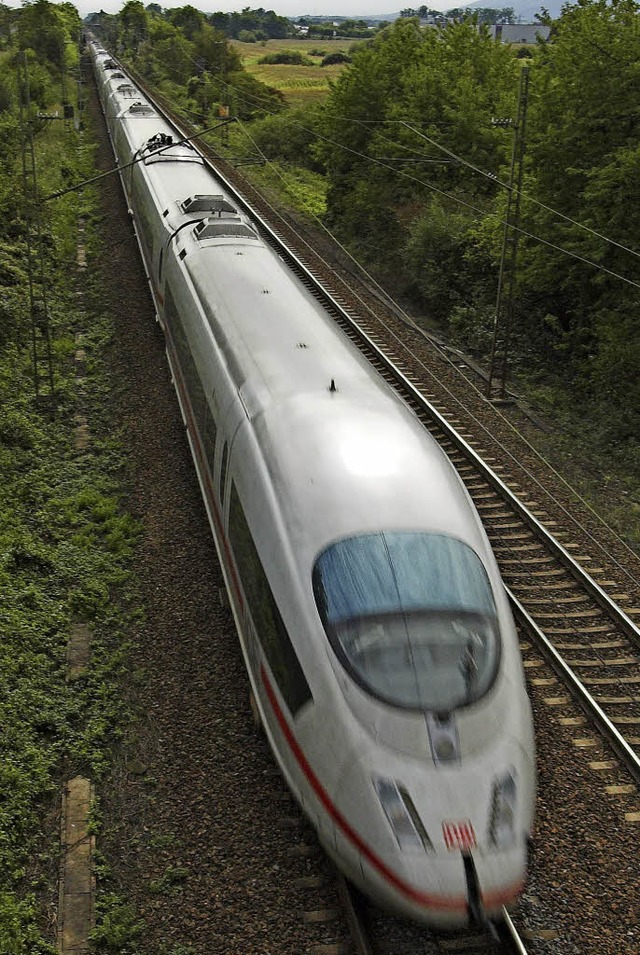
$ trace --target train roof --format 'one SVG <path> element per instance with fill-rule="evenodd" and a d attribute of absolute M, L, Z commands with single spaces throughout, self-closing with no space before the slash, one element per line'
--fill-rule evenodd
<path fill-rule="evenodd" d="M 279 495 L 283 516 L 300 549 L 306 546 L 309 563 L 326 544 L 347 536 L 390 530 L 420 530 L 457 537 L 479 552 L 485 552 L 485 536 L 461 482 L 440 448 L 431 440 L 409 410 L 398 401 L 365 401 L 356 388 L 352 396 L 349 385 L 343 390 L 292 397 L 281 405 L 272 407 L 257 424 L 255 431 L 270 463 L 274 485 L 287 490 Z"/>
<path fill-rule="evenodd" d="M 195 228 L 183 239 L 188 252 L 184 260 L 214 335 L 228 362 L 249 418 L 253 420 L 273 406 L 299 394 L 317 394 L 329 388 L 332 378 L 344 388 L 348 380 L 353 389 L 357 381 L 362 393 L 370 399 L 382 386 L 371 381 L 371 367 L 336 328 L 310 292 L 301 284 L 293 282 L 283 263 L 258 238 L 221 236 L 198 239 Z M 217 268 L 212 269 L 212 255 Z"/>
<path fill-rule="evenodd" d="M 238 393 L 274 479 L 282 513 L 299 546 L 308 546 L 311 560 L 323 544 L 352 533 L 374 532 L 381 528 L 420 529 L 456 536 L 480 552 L 485 550 L 485 538 L 463 486 L 445 456 L 404 403 L 391 390 L 327 316 L 304 285 L 291 283 L 282 263 L 262 244 L 220 242 L 205 256 L 191 249 L 185 261 L 238 387 Z M 210 252 L 217 255 L 215 275 L 210 268 Z M 238 255 L 246 265 L 238 275 Z"/>

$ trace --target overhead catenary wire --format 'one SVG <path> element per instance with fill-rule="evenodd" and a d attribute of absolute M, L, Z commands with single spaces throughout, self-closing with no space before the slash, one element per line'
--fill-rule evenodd
<path fill-rule="evenodd" d="M 603 525 L 609 527 L 606 523 L 583 496 L 574 488 L 569 483 L 550 463 L 522 434 L 521 436 L 534 454 L 548 465 L 559 480 L 572 491 L 594 518 Z M 286 178 L 277 168 L 277 167 L 266 158 L 255 141 L 250 135 L 242 123 L 237 121 L 239 127 L 252 144 L 255 150 L 262 155 L 266 162 L 282 179 L 286 185 Z M 400 308 L 403 321 L 423 336 L 429 337 L 427 333 L 408 315 Z M 386 292 L 372 276 L 368 275 L 368 277 L 375 285 L 384 297 L 392 303 L 397 311 L 398 306 L 393 303 L 390 297 Z M 360 269 L 367 274 L 357 261 L 351 254 L 339 241 L 338 243 L 343 251 L 355 264 Z M 515 433 L 520 434 L 520 431 L 496 408 L 496 413 L 500 416 Z M 319 218 L 312 213 L 310 213 L 313 217 L 327 234 L 337 241 L 330 231 Z M 479 390 L 473 381 L 461 372 L 460 372 L 473 389 L 480 393 Z M 629 545 L 616 534 L 617 539 L 631 552 Z M 192 138 L 196 138 L 211 130 L 202 130 Z M 450 356 L 445 354 L 445 358 L 450 364 L 454 364 Z M 450 393 L 454 400 L 458 400 L 456 395 L 451 392 Z M 361 154 L 357 154 L 366 159 L 371 158 Z M 263 107 L 261 107 L 265 113 L 270 113 Z M 315 134 L 314 130 L 306 130 L 309 132 Z M 301 124 L 295 123 L 294 125 L 302 126 Z M 485 211 L 477 210 L 482 212 L 485 216 Z M 308 241 L 301 237 L 304 242 Z M 455 200 L 456 197 L 449 197 Z M 637 283 L 629 283 L 634 285 Z M 250 98 L 254 99 L 249 94 Z M 244 97 L 240 96 L 241 100 Z M 351 120 L 356 122 L 358 120 Z M 566 251 L 561 249 L 559 251 Z M 420 180 L 415 181 L 420 182 Z"/>
<path fill-rule="evenodd" d="M 558 210 L 551 207 L 537 199 L 525 190 L 521 190 L 521 196 L 540 207 L 604 241 L 640 258 L 640 252 L 622 244 Z M 512 189 L 510 184 L 498 178 L 495 174 L 489 173 L 476 166 L 455 153 L 447 147 L 413 127 L 405 121 L 401 121 L 403 125 L 459 163 L 469 168 L 505 189 Z"/>
<path fill-rule="evenodd" d="M 499 214 L 483 209 L 424 180 L 398 169 L 387 161 L 367 155 L 303 125 L 292 119 L 289 123 L 330 144 L 379 166 L 387 169 L 404 178 L 411 180 L 444 197 L 467 208 L 482 217 L 496 220 L 497 224 L 504 225 L 504 221 Z M 527 237 L 634 287 L 640 289 L 639 283 L 601 264 L 518 226 L 510 225 L 512 229 Z M 640 256 L 635 250 L 631 249 L 552 208 L 531 197 L 527 197 L 549 211 L 633 255 Z M 459 161 L 481 173 L 497 184 L 506 188 L 511 188 L 494 175 L 481 170 L 460 158 L 454 157 Z M 259 101 L 250 94 L 241 95 L 236 90 L 236 95 L 241 99 Z M 367 124 L 360 120 L 345 118 L 345 121 Z M 268 115 L 276 115 L 264 107 L 260 106 Z M 410 128 L 406 121 L 397 121 Z"/>
<path fill-rule="evenodd" d="M 143 153 L 128 163 L 116 166 L 109 170 L 75 184 L 62 190 L 59 190 L 44 197 L 43 201 L 48 201 L 56 199 L 85 187 L 109 176 L 131 167 L 148 158 L 148 153 Z M 206 133 L 211 132 L 236 120 L 228 119 L 223 119 L 215 125 L 202 130 L 191 136 L 181 138 L 180 140 L 174 141 L 154 150 L 154 155 L 161 154 L 167 150 L 190 142 L 199 138 Z"/>
<path fill-rule="evenodd" d="M 467 208 L 483 218 L 492 218 L 499 224 L 504 225 L 504 219 L 497 213 L 490 212 L 446 191 L 374 157 L 370 157 L 352 148 L 316 133 L 317 136 L 330 144 L 335 146 L 372 163 L 393 172 L 397 175 L 421 185 L 427 189 Z M 515 231 L 594 268 L 634 287 L 640 289 L 639 283 L 596 262 L 546 239 L 519 226 L 510 225 Z"/>
<path fill-rule="evenodd" d="M 461 198 L 445 191 L 423 180 L 397 169 L 392 165 L 375 157 L 371 157 L 323 135 L 291 119 L 290 124 L 299 128 L 337 147 L 389 170 L 455 202 L 462 205 L 481 216 L 496 219 L 498 224 L 504 224 L 504 220 L 500 218 L 498 214 L 481 209 Z M 624 282 L 640 289 L 640 284 L 577 253 L 573 252 L 519 227 L 512 227 L 521 234 L 526 236 Z M 263 105 L 260 98 L 244 91 L 240 92 L 237 87 L 219 77 L 218 81 L 221 86 L 233 91 L 237 98 L 246 102 L 252 102 L 267 115 L 277 115 Z M 359 120 L 345 118 L 346 121 L 363 123 Z M 197 135 L 201 135 L 211 130 L 203 130 Z M 487 174 L 488 178 L 495 179 L 491 174 Z M 406 125 L 406 121 L 399 121 Z"/>
<path fill-rule="evenodd" d="M 622 546 L 630 553 L 634 553 L 631 547 L 614 531 L 579 491 L 575 489 L 557 469 L 499 409 L 495 408 L 495 412 L 506 426 L 523 441 L 532 453 L 547 466 L 557 479 L 570 490 L 585 508 L 598 522 L 611 531 Z M 319 217 L 310 210 L 308 213 L 332 239 L 389 303 L 404 324 L 422 337 L 431 340 L 431 336 L 397 304 L 375 278 L 363 268 L 349 251 L 332 234 Z M 564 513 L 570 514 L 565 505 L 542 484 L 531 469 L 518 460 L 509 449 L 505 448 L 505 452 L 526 471 L 528 475 L 555 503 Z M 447 352 L 443 352 L 443 358 L 451 366 L 456 368 L 474 392 L 481 396 L 481 391 L 476 382 L 462 371 Z M 459 396 L 439 379 L 440 386 L 444 388 L 454 403 L 463 406 Z M 600 546 L 591 531 L 582 522 L 576 521 L 582 530 L 596 545 Z M 247 130 L 239 120 L 237 125 L 249 139 L 260 154 L 260 148 Z M 262 154 L 265 161 L 283 181 L 284 185 L 288 188 L 286 177 Z M 612 555 L 608 555 L 625 576 L 630 576 L 628 570 Z M 371 314 L 371 307 L 351 288 L 351 293 L 356 295 L 365 310 Z M 471 415 L 481 430 L 486 431 L 486 426 L 477 416 Z M 429 375 L 434 375 L 420 358 L 414 355 L 414 357 Z M 309 240 L 294 229 L 300 241 L 312 248 Z M 392 332 L 400 347 L 406 347 L 402 339 Z M 329 264 L 325 263 L 329 269 L 333 270 Z"/>
<path fill-rule="evenodd" d="M 403 126 L 445 153 L 454 161 L 483 176 L 502 188 L 511 189 L 510 184 L 502 180 L 495 174 L 482 169 L 454 152 L 433 138 L 427 135 L 405 120 L 361 120 L 349 117 L 341 117 L 344 122 L 356 123 L 365 126 L 395 123 Z M 545 210 L 607 243 L 639 258 L 640 252 L 625 245 L 605 235 L 558 210 L 538 200 L 528 192 L 521 191 L 522 196 Z M 533 233 L 511 225 L 515 231 L 631 285 L 640 289 L 640 284 L 602 265 Z M 317 137 L 375 163 L 381 164 L 394 171 L 394 167 L 390 164 L 402 161 L 400 157 L 370 157 L 332 140 L 292 119 L 291 124 Z M 238 99 L 253 103 L 267 115 L 278 115 L 262 104 L 262 98 L 239 89 L 221 76 L 216 81 L 222 86 L 233 92 Z M 499 225 L 505 221 L 499 218 L 498 214 L 482 210 L 460 198 L 419 179 L 413 180 L 483 216 L 497 219 Z M 416 154 L 416 161 L 432 164 L 438 162 L 425 157 L 419 157 L 418 152 L 385 136 L 381 137 L 395 146 L 400 146 Z M 162 61 L 163 68 L 175 73 L 179 72 Z M 159 59 L 151 48 L 149 51 L 154 59 Z M 198 65 L 195 59 L 188 57 L 191 62 Z"/>

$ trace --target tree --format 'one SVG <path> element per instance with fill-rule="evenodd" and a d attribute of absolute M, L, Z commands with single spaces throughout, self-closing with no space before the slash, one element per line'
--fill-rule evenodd
<path fill-rule="evenodd" d="M 640 135 L 637 122 L 637 64 L 640 60 L 640 36 L 637 29 L 639 7 L 633 0 L 621 0 L 611 5 L 602 0 L 567 8 L 556 24 L 553 44 L 541 45 L 536 58 L 536 80 L 529 116 L 528 153 L 535 196 L 550 207 L 603 233 L 621 244 L 633 247 L 640 232 L 640 215 L 636 195 Z M 556 290 L 552 298 L 547 294 L 544 309 L 556 315 L 563 340 L 572 341 L 572 350 L 586 357 L 597 347 L 597 318 L 599 307 L 609 311 L 612 305 L 636 294 L 633 289 L 571 257 L 539 244 L 528 242 L 523 247 L 525 289 L 545 287 L 544 282 Z M 532 230 L 549 241 L 621 274 L 636 274 L 635 261 L 625 252 L 537 206 L 528 210 Z"/>
<path fill-rule="evenodd" d="M 25 5 L 17 18 L 16 27 L 16 38 L 19 49 L 32 49 L 37 55 L 61 71 L 65 68 L 67 47 L 72 37 L 76 38 L 80 28 L 80 18 L 72 4 L 64 3 L 57 6 L 45 0 L 36 0 L 36 2 Z"/>
<path fill-rule="evenodd" d="M 465 234 L 455 196 L 487 207 L 495 190 L 490 182 L 474 177 L 424 139 L 425 135 L 455 152 L 469 154 L 475 164 L 492 169 L 500 165 L 505 133 L 491 126 L 491 116 L 511 114 L 516 86 L 517 63 L 508 48 L 491 40 L 487 30 L 479 30 L 470 22 L 450 25 L 441 31 L 420 29 L 417 18 L 402 18 L 354 51 L 351 68 L 339 76 L 325 110 L 326 145 L 321 149 L 328 173 L 328 218 L 334 228 L 368 260 L 393 278 L 395 288 L 413 289 L 434 309 L 445 315 L 451 301 L 470 295 L 477 271 L 482 281 L 487 259 L 479 254 L 473 260 L 474 279 L 461 258 L 474 239 Z M 429 287 L 414 274 L 421 257 L 435 273 L 445 271 L 454 291 L 447 295 L 429 295 Z M 433 242 L 428 220 L 438 218 L 440 233 L 446 221 L 454 236 L 456 267 L 452 269 L 451 246 Z M 474 218 L 465 211 L 462 220 L 468 227 Z M 443 199 L 434 189 L 452 196 Z"/>
<path fill-rule="evenodd" d="M 148 36 L 149 32 L 150 15 L 146 11 L 141 0 L 127 0 L 118 17 L 123 29 L 122 38 L 125 50 L 136 53 L 140 45 Z"/>
<path fill-rule="evenodd" d="M 640 353 L 640 327 L 637 322 L 637 289 L 611 273 L 637 281 L 637 256 L 625 249 L 637 249 L 640 232 L 640 208 L 636 199 L 640 170 L 640 131 L 637 120 L 637 78 L 640 59 L 639 6 L 634 0 L 582 0 L 576 6 L 567 5 L 554 25 L 553 43 L 539 44 L 532 62 L 522 219 L 523 229 L 542 240 L 521 236 L 514 328 L 515 346 L 571 382 L 581 401 L 605 399 L 615 410 L 615 427 L 609 426 L 610 439 L 637 438 L 640 419 L 640 396 L 630 368 Z M 488 219 L 478 228 L 476 249 L 497 261 L 505 202 L 503 191 L 495 201 L 496 219 Z"/>
<path fill-rule="evenodd" d="M 94 32 L 108 48 L 116 50 L 119 49 L 119 41 L 121 30 L 119 17 L 101 11 L 97 13 L 90 14 L 85 18 L 85 22 L 89 30 Z"/>
<path fill-rule="evenodd" d="M 202 68 L 209 71 L 225 74 L 242 70 L 241 58 L 235 49 L 229 45 L 224 34 L 205 23 L 194 36 L 193 40 L 196 59 L 202 63 Z"/>
<path fill-rule="evenodd" d="M 324 168 L 317 155 L 317 138 L 321 128 L 321 106 L 307 106 L 303 108 L 284 110 L 276 115 L 268 115 L 255 121 L 251 128 L 252 139 L 261 151 L 268 159 L 289 163 L 293 166 L 303 166 L 313 172 L 322 173 Z"/>
<path fill-rule="evenodd" d="M 226 35 L 229 36 L 229 15 L 221 12 L 217 12 L 208 16 L 208 22 L 213 28 Z"/>
<path fill-rule="evenodd" d="M 229 36 L 240 39 L 240 32 L 254 33 L 256 38 L 283 37 L 294 35 L 293 25 L 285 18 L 279 17 L 272 11 L 266 11 L 262 8 L 255 10 L 246 7 L 239 13 L 232 13 L 228 15 L 226 31 Z"/>
<path fill-rule="evenodd" d="M 1 3 L 0 4 L 0 49 L 11 45 L 13 40 L 12 33 L 12 25 L 16 16 L 16 11 Z"/>
<path fill-rule="evenodd" d="M 185 84 L 193 76 L 197 69 L 193 46 L 186 38 L 182 31 L 166 20 L 153 20 L 149 26 L 150 30 L 148 39 L 141 44 L 138 53 L 139 59 L 138 68 L 153 82 L 160 83 L 165 78 L 174 84 Z"/>
<path fill-rule="evenodd" d="M 217 15 L 207 18 L 192 6 L 180 7 L 160 17 L 144 8 L 140 0 L 129 0 L 110 24 L 103 13 L 91 17 L 89 21 L 99 24 L 98 33 L 105 23 L 116 35 L 121 35 L 125 53 L 132 58 L 134 68 L 179 106 L 197 114 L 200 122 L 209 122 L 222 104 L 231 105 L 232 115 L 245 119 L 282 109 L 284 105 L 284 96 L 247 75 L 243 69 L 239 54 L 228 43 L 224 33 L 211 24 L 219 21 Z M 254 16 L 247 8 L 241 16 Z M 266 16 L 262 9 L 256 15 Z"/>
<path fill-rule="evenodd" d="M 193 40 L 195 36 L 202 28 L 206 22 L 205 15 L 200 11 L 190 5 L 185 6 L 169 11 L 167 17 L 171 24 L 182 31 L 187 40 Z"/>

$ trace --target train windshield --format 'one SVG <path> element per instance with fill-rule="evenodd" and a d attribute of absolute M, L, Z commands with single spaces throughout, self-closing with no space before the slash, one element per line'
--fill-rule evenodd
<path fill-rule="evenodd" d="M 317 559 L 313 573 L 313 589 L 319 613 L 330 641 L 342 663 L 364 690 L 395 706 L 423 710 L 446 711 L 475 702 L 489 690 L 497 671 L 501 651 L 496 609 L 486 572 L 476 553 L 461 541 L 444 535 L 403 532 L 382 532 L 342 540 L 330 546 Z"/>

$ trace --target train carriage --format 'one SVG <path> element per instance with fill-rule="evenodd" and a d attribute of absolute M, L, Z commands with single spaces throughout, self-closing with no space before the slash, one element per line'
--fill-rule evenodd
<path fill-rule="evenodd" d="M 91 46 L 103 106 L 164 333 L 171 370 L 228 589 L 255 700 L 273 752 L 290 787 L 329 852 L 346 875 L 375 900 L 414 919 L 449 928 L 496 914 L 516 902 L 524 883 L 535 796 L 533 727 L 515 630 L 498 569 L 480 519 L 457 473 L 421 424 L 335 326 L 311 293 L 292 275 L 221 181 L 104 52 Z"/>

